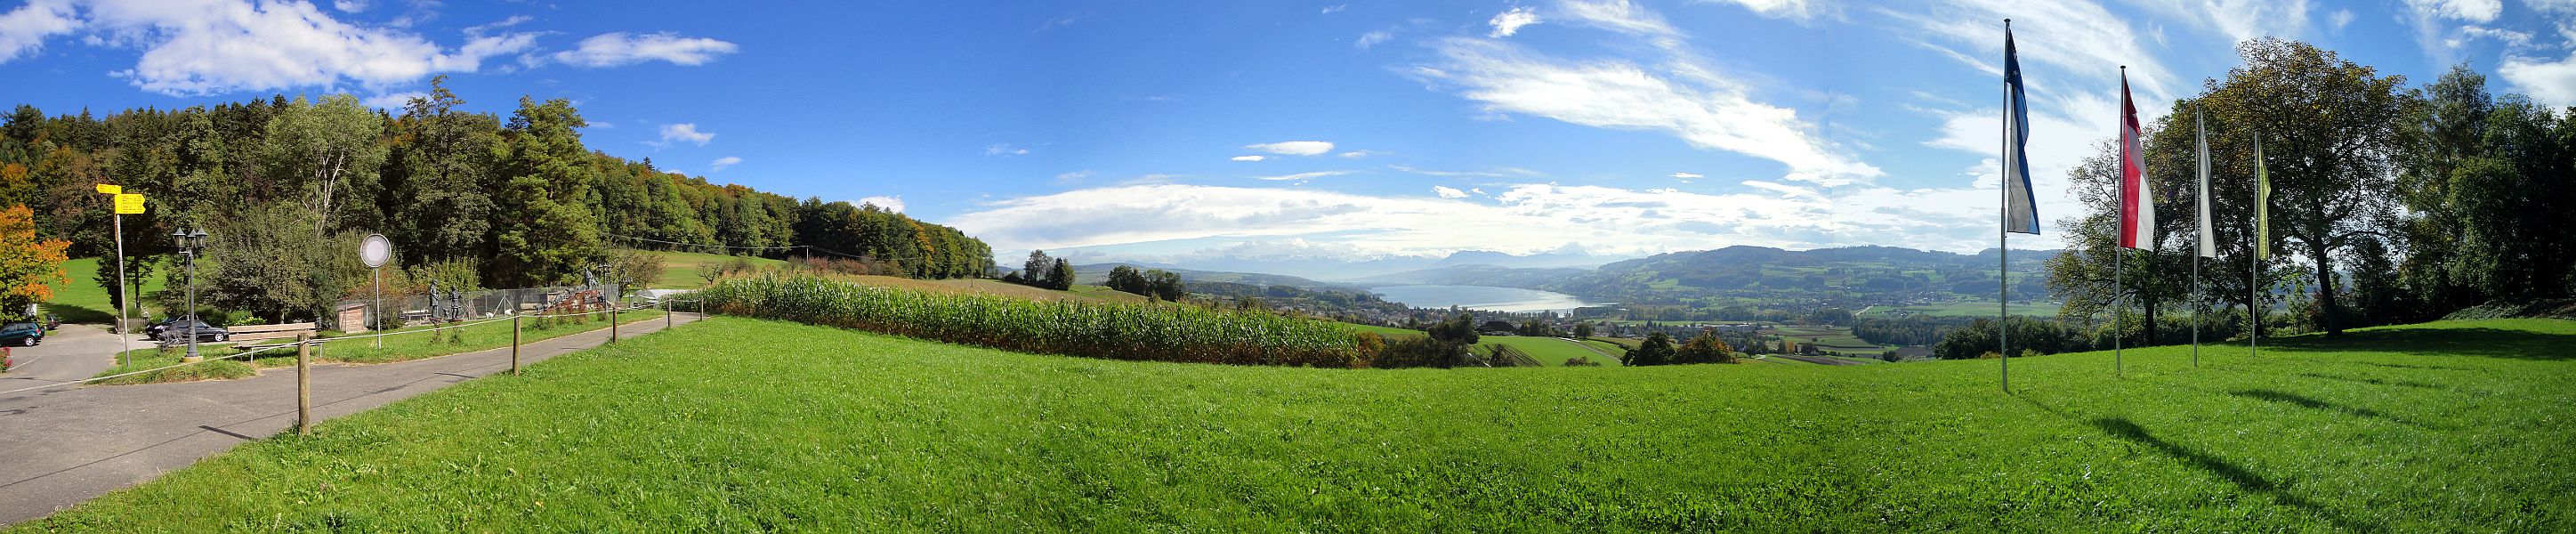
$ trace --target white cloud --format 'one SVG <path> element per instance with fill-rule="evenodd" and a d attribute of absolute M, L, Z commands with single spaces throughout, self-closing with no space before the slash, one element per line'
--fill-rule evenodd
<path fill-rule="evenodd" d="M 1243 156 L 1236 156 L 1228 159 L 1232 161 L 1243 162 L 1258 162 L 1267 159 L 1265 156 L 1257 155 L 1245 155 Z"/>
<path fill-rule="evenodd" d="M 889 211 L 902 212 L 905 208 L 905 202 L 898 196 L 889 196 L 882 195 L 864 197 L 855 201 L 851 201 L 852 204 L 861 205 L 874 205 Z"/>
<path fill-rule="evenodd" d="M 721 171 L 731 166 L 741 163 L 743 159 L 739 157 L 728 156 L 714 160 L 710 165 L 710 172 Z"/>
<path fill-rule="evenodd" d="M 1522 27 L 1538 23 L 1539 19 L 1535 10 L 1527 7 L 1515 7 L 1494 16 L 1489 22 L 1492 27 L 1489 37 L 1499 38 L 1513 35 Z"/>
<path fill-rule="evenodd" d="M 1302 182 L 1318 178 L 1350 174 L 1355 171 L 1332 170 L 1334 171 L 1320 171 L 1301 173 L 1279 176 L 1257 176 L 1256 179 L 1272 181 L 1293 181 Z"/>
<path fill-rule="evenodd" d="M 2128 73 L 2141 102 L 2169 102 L 2176 93 L 2168 90 L 2168 81 L 2185 76 L 2168 68 L 2145 46 L 2154 39 L 2142 36 L 2129 23 L 2137 18 L 2117 15 L 2092 2 L 2028 2 L 2017 0 L 1947 0 L 1919 13 L 1888 12 L 1901 31 L 1925 34 L 1970 47 L 1963 57 L 1999 59 L 2002 54 L 2001 19 L 2010 18 L 2025 22 L 2012 26 L 2024 69 L 2045 65 L 2061 70 L 2057 75 L 2044 78 L 2055 83 L 2033 82 L 2029 91 L 2045 94 L 2055 91 L 2092 91 L 2094 87 L 2116 86 L 2119 70 L 2105 66 L 2129 65 Z"/>
<path fill-rule="evenodd" d="M 1883 171 L 1837 151 L 1791 109 L 1753 101 L 1740 84 L 1716 75 L 1713 69 L 1695 59 L 1680 56 L 1653 70 L 1621 60 L 1568 61 L 1538 56 L 1516 46 L 1498 41 L 1452 38 L 1438 46 L 1445 61 L 1436 68 L 1419 69 L 1415 73 L 1435 83 L 1445 82 L 1459 86 L 1463 97 L 1482 102 L 1487 112 L 1531 114 L 1591 127 L 1667 132 L 1694 146 L 1771 159 L 1787 166 L 1791 179 L 1839 185 L 1878 177 Z"/>
<path fill-rule="evenodd" d="M 1431 176 L 1450 177 L 1539 177 L 1545 174 L 1533 170 L 1511 167 L 1501 167 L 1486 171 L 1447 171 L 1420 169 L 1403 165 L 1389 165 L 1387 168 L 1401 172 Z"/>
<path fill-rule="evenodd" d="M 575 49 L 562 51 L 551 55 L 554 60 L 569 65 L 593 68 L 620 66 L 658 60 L 686 66 L 700 65 L 712 61 L 717 57 L 737 51 L 737 44 L 709 38 L 686 38 L 667 32 L 633 36 L 623 32 L 612 32 L 598 35 L 582 40 Z"/>
<path fill-rule="evenodd" d="M 334 8 L 347 13 L 359 13 L 364 11 L 370 7 L 371 2 L 364 0 L 336 0 L 332 2 Z"/>
<path fill-rule="evenodd" d="M 1318 141 L 1284 141 L 1285 142 L 1251 144 L 1243 147 L 1247 149 L 1283 155 L 1310 156 L 1318 155 L 1330 152 L 1334 146 L 1332 142 Z"/>
<path fill-rule="evenodd" d="M 2267 36 L 2296 40 L 2306 33 L 2311 6 L 2307 0 L 2160 0 L 2147 2 L 2148 7 L 2156 8 L 2166 21 L 2183 23 L 2226 36 L 2231 44 Z"/>
<path fill-rule="evenodd" d="M 1394 35 L 1387 31 L 1377 30 L 1364 33 L 1354 41 L 1354 46 L 1365 51 L 1376 45 L 1383 43 L 1392 39 Z"/>
<path fill-rule="evenodd" d="M 1054 178 L 1060 181 L 1071 181 L 1089 177 L 1097 174 L 1093 171 L 1089 170 L 1075 171 L 1057 174 Z"/>
<path fill-rule="evenodd" d="M 1692 180 L 1699 179 L 1703 177 L 1701 174 L 1685 172 L 1676 172 L 1668 176 L 1683 181 L 1686 183 Z"/>
<path fill-rule="evenodd" d="M 2356 14 L 2348 9 L 2339 9 L 2329 15 L 2329 22 L 2336 30 L 2340 30 L 2347 26 L 2357 18 Z"/>
<path fill-rule="evenodd" d="M 1327 6 L 1321 9 L 1321 14 L 1330 14 L 1343 11 L 1348 8 L 1348 4 L 1337 4 L 1339 5 Z"/>
<path fill-rule="evenodd" d="M 2476 23 L 2492 22 L 2502 11 L 2502 0 L 2404 0 L 2407 5 L 2417 11 L 2441 18 Z"/>
<path fill-rule="evenodd" d="M 1337 155 L 1344 158 L 1362 158 L 1376 154 L 1376 152 L 1365 150 L 1354 150 L 1341 153 Z"/>
<path fill-rule="evenodd" d="M 36 53 L 48 37 L 86 31 L 84 42 L 92 45 L 143 50 L 134 66 L 109 73 L 147 91 L 183 96 L 234 91 L 334 85 L 349 82 L 372 89 L 415 80 L 436 72 L 475 72 L 487 58 L 520 52 L 532 48 L 536 34 L 473 35 L 455 49 L 446 49 L 422 37 L 396 29 L 358 26 L 340 21 L 308 2 L 254 3 L 242 0 L 197 0 L 186 2 L 154 2 L 127 0 L 38 0 L 0 15 L 0 62 Z"/>
<path fill-rule="evenodd" d="M 403 109 L 412 98 L 428 98 L 425 92 L 412 91 L 408 92 L 381 94 L 362 99 L 361 104 L 368 107 L 388 110 L 399 115 Z"/>
<path fill-rule="evenodd" d="M 1452 199 L 1465 198 L 1469 194 L 1455 188 L 1444 186 L 1433 186 L 1433 190 L 1438 197 L 1446 199 Z"/>
<path fill-rule="evenodd" d="M 984 150 L 984 154 L 991 156 L 1014 156 L 1027 155 L 1031 152 L 1024 148 L 1020 148 L 1007 144 L 996 144 L 987 146 Z"/>
<path fill-rule="evenodd" d="M 695 124 L 691 123 L 680 123 L 678 124 L 665 124 L 661 126 L 659 131 L 660 139 L 658 146 L 666 146 L 674 142 L 686 142 L 703 147 L 717 135 L 712 133 L 699 132 Z"/>
<path fill-rule="evenodd" d="M 2543 58 L 2533 58 L 2509 55 L 2505 57 L 2497 69 L 2498 75 L 2511 85 L 2514 92 L 2522 93 L 2551 108 L 2562 109 L 2567 106 L 2576 106 L 2576 53 L 2554 61 Z"/>
<path fill-rule="evenodd" d="M 597 129 L 611 129 L 615 128 L 615 124 L 608 121 L 600 121 L 586 120 L 585 122 L 588 128 Z"/>
<path fill-rule="evenodd" d="M 1572 241 L 1600 254 L 1632 254 L 1751 245 L 1799 248 L 1892 242 L 1943 250 L 1974 251 L 1991 245 L 1991 214 L 1949 208 L 1980 200 L 1991 202 L 1992 192 L 1903 191 L 1873 187 L 1834 201 L 1767 190 L 1760 193 L 1719 194 L 1544 184 L 1509 185 L 1487 202 L 1471 202 L 1453 188 L 1433 188 L 1440 198 L 1413 196 L 1383 197 L 1299 188 L 1239 187 L 1163 184 L 1086 189 L 1005 200 L 945 221 L 1006 251 L 1198 240 L 1229 243 L 1236 247 L 1284 242 L 1334 244 L 1325 254 L 1347 258 L 1392 255 L 1435 255 L 1470 248 L 1529 253 L 1557 250 Z M 1925 233 L 1923 226 L 1950 230 Z"/>
<path fill-rule="evenodd" d="M 1625 0 L 1600 0 L 1596 1 L 1567 1 L 1560 4 L 1555 11 L 1585 25 L 1635 35 L 1660 38 L 1678 37 L 1681 33 L 1658 15 Z"/>
<path fill-rule="evenodd" d="M 1699 3 L 1727 3 L 1739 5 L 1765 17 L 1804 20 L 1813 18 L 1818 11 L 1809 0 L 1695 0 Z"/>

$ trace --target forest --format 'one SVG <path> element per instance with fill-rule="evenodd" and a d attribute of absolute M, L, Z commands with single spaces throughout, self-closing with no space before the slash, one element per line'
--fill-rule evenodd
<path fill-rule="evenodd" d="M 69 257 L 113 256 L 111 198 L 95 186 L 109 183 L 147 199 L 147 213 L 122 217 L 128 278 L 163 277 L 172 289 L 184 286 L 173 231 L 198 228 L 206 233 L 195 274 L 202 309 L 246 311 L 267 320 L 302 320 L 364 290 L 371 277 L 353 250 L 363 236 L 379 232 L 395 243 L 396 259 L 387 270 L 415 282 L 439 281 L 451 287 L 508 288 L 574 283 L 625 248 L 673 248 L 764 255 L 824 255 L 858 260 L 886 274 L 923 278 L 982 277 L 992 265 L 990 246 L 951 227 L 926 223 L 880 207 L 791 197 L 657 169 L 650 160 L 632 161 L 583 146 L 581 131 L 589 125 L 569 101 L 522 98 L 507 116 L 467 111 L 440 77 L 428 93 L 393 111 L 370 109 L 353 96 L 273 97 L 207 107 L 130 109 L 99 116 L 88 110 L 51 115 L 31 105 L 18 105 L 0 125 L 0 206 L 30 206 L 39 242 L 69 242 Z M 116 284 L 115 262 L 101 262 L 97 273 L 68 273 L 109 288 Z"/>

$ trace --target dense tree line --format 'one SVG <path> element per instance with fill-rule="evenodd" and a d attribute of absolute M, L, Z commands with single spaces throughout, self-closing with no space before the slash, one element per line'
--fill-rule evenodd
<path fill-rule="evenodd" d="M 2570 297 L 2576 277 L 2576 201 L 2576 108 L 2552 111 L 2518 95 L 2491 96 L 2482 76 L 2462 65 L 2427 87 L 2408 89 L 2404 77 L 2381 73 L 2305 43 L 2266 38 L 2241 44 L 2242 65 L 2205 84 L 2203 92 L 2173 102 L 2168 115 L 2148 127 L 2142 140 L 2147 176 L 2158 195 L 2149 251 L 2116 249 L 2117 148 L 2107 142 L 2069 174 L 2073 193 L 2086 209 L 2060 221 L 2070 250 L 2048 261 L 2049 284 L 2065 302 L 2059 320 L 2108 346 L 2113 334 L 2132 345 L 2176 342 L 2190 338 L 2170 317 L 2205 317 L 2204 330 L 2238 334 L 2249 316 L 2271 325 L 2336 334 L 2355 326 L 2427 320 L 2493 300 L 2523 301 Z M 2195 282 L 2190 264 L 2197 243 L 2194 195 L 2197 189 L 2195 119 L 2206 123 L 2213 175 L 2210 188 L 2218 258 L 2199 260 L 2202 276 Z M 2270 250 L 2255 278 L 2254 181 L 2258 144 L 2274 192 L 2268 205 Z M 2130 320 L 2116 332 L 2098 323 L 2114 316 Z M 2289 317 L 2271 318 L 2285 301 Z M 2206 323 L 2233 316 L 2240 324 Z"/>
<path fill-rule="evenodd" d="M 112 183 L 149 198 L 148 213 L 123 218 L 133 283 L 158 271 L 177 287 L 172 230 L 199 227 L 210 235 L 200 268 L 201 300 L 208 308 L 246 310 L 267 319 L 308 319 L 368 280 L 350 249 L 367 233 L 383 233 L 396 243 L 398 267 L 467 273 L 469 287 L 518 287 L 575 282 L 632 238 L 741 247 L 772 247 L 766 257 L 808 253 L 856 256 L 893 264 L 914 278 L 981 276 L 992 265 L 988 246 L 949 227 L 928 224 L 876 207 L 797 199 L 656 169 L 650 161 L 630 161 L 586 148 L 580 134 L 588 124 L 569 101 L 522 98 L 506 117 L 460 110 L 465 102 L 444 87 L 442 78 L 395 113 L 370 109 L 348 95 L 290 99 L 285 96 L 176 110 L 144 108 L 97 116 L 89 111 L 49 116 L 35 106 L 19 105 L 0 122 L 0 204 L 34 207 L 39 237 L 70 241 L 72 257 L 111 255 L 110 199 L 92 186 Z M 113 285 L 113 261 L 92 278 Z"/>
<path fill-rule="evenodd" d="M 1178 274 L 1159 269 L 1139 270 L 1130 266 L 1121 265 L 1113 268 L 1107 278 L 1106 286 L 1112 289 L 1155 298 L 1167 301 L 1179 301 L 1187 294 L 1186 287 Z"/>

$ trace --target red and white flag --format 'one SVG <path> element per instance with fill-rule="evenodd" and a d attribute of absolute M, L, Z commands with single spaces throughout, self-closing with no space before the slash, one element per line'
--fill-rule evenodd
<path fill-rule="evenodd" d="M 2122 109 L 2119 143 L 2121 180 L 2119 191 L 2120 212 L 2119 247 L 2135 249 L 2147 249 L 2152 247 L 2152 233 L 2155 227 L 2153 197 L 2148 188 L 2143 167 L 2143 154 L 2140 148 L 2140 124 L 2123 68 L 2121 81 Z"/>

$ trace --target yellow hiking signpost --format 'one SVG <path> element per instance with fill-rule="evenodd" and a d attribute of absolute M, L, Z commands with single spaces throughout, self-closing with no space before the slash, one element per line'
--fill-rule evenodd
<path fill-rule="evenodd" d="M 121 186 L 113 184 L 96 184 L 95 188 L 98 193 L 107 194 L 121 194 Z"/>
<path fill-rule="evenodd" d="M 145 213 L 145 200 L 142 194 L 131 194 L 115 193 L 114 198 L 114 214 L 140 214 Z M 107 185 L 101 188 L 106 189 Z"/>

